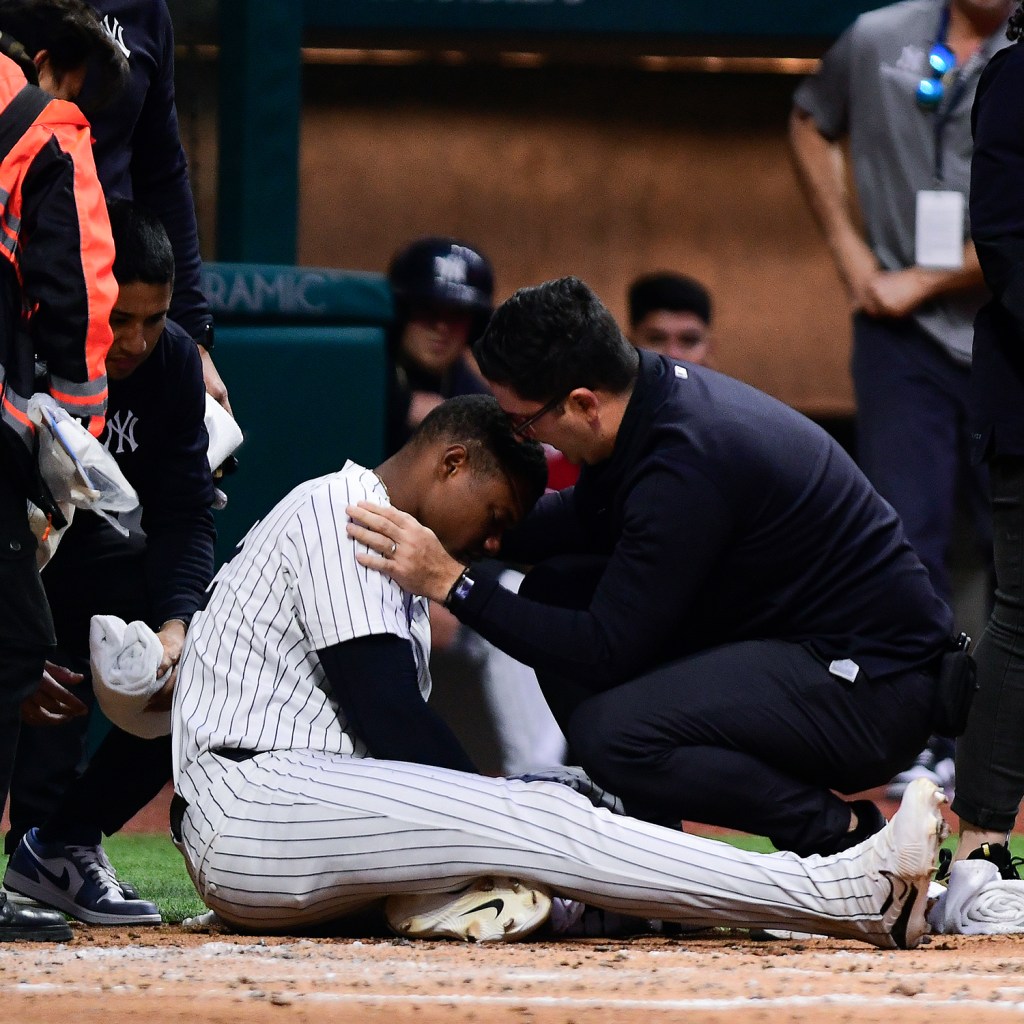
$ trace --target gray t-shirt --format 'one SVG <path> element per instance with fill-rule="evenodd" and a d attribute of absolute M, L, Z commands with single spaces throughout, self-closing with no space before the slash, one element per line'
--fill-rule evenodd
<path fill-rule="evenodd" d="M 916 195 L 922 189 L 939 188 L 961 192 L 965 197 L 964 241 L 970 237 L 966 211 L 972 148 L 970 114 L 979 75 L 995 51 L 1008 44 L 1003 26 L 959 72 L 956 81 L 947 84 L 945 96 L 937 112 L 922 111 L 916 101 L 916 90 L 922 78 L 930 77 L 927 55 L 936 41 L 947 0 L 908 0 L 861 15 L 825 55 L 818 73 L 799 85 L 793 104 L 811 115 L 823 135 L 833 141 L 848 135 L 854 178 L 868 242 L 883 267 L 894 270 L 914 266 Z M 987 296 L 985 289 L 948 294 L 920 307 L 913 315 L 918 324 L 960 363 L 970 361 L 974 315 Z M 941 145 L 937 147 L 936 124 L 942 124 Z"/>

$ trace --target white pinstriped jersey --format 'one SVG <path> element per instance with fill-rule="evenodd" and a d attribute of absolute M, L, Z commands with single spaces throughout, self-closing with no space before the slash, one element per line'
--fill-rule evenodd
<path fill-rule="evenodd" d="M 426 700 L 430 693 L 429 658 L 430 638 L 427 600 L 408 595 L 386 577 L 357 564 L 355 555 L 368 549 L 347 537 L 345 506 L 365 499 L 384 506 L 391 502 L 375 473 L 349 461 L 341 471 L 309 481 L 296 487 L 247 533 L 240 552 L 218 572 L 207 608 L 192 618 L 179 668 L 174 701 L 174 776 L 176 782 L 203 751 L 231 748 L 259 751 L 297 749 L 366 756 L 365 746 L 347 728 L 343 713 L 328 694 L 325 674 L 315 651 L 361 636 L 391 634 L 412 642 L 421 693 Z"/>

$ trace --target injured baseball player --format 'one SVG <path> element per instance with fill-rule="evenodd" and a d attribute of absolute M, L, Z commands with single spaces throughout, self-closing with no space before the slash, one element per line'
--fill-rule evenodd
<path fill-rule="evenodd" d="M 942 833 L 941 794 L 928 782 L 911 785 L 894 820 L 862 844 L 830 857 L 751 853 L 598 808 L 569 785 L 480 777 L 448 728 L 429 710 L 427 603 L 357 561 L 370 549 L 347 536 L 347 508 L 362 500 L 402 509 L 433 530 L 444 547 L 461 560 L 498 552 L 503 531 L 526 515 L 544 488 L 545 464 L 540 445 L 516 440 L 507 418 L 489 396 L 450 399 L 430 414 L 403 448 L 374 471 L 348 462 L 341 471 L 299 485 L 250 531 L 237 554 L 216 576 L 206 608 L 193 618 L 179 667 L 174 706 L 174 797 L 171 829 L 202 900 L 229 925 L 245 931 L 300 932 L 380 904 L 393 930 L 412 937 L 512 941 L 545 924 L 554 896 L 632 916 L 702 926 L 785 928 L 857 939 L 885 948 L 914 947 L 926 931 L 927 888 Z"/>

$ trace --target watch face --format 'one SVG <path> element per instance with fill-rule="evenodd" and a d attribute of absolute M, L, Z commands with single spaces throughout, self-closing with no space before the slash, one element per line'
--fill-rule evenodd
<path fill-rule="evenodd" d="M 470 593 L 474 585 L 474 580 L 467 575 L 462 578 L 457 585 L 455 591 L 455 597 L 459 600 L 464 600 Z"/>

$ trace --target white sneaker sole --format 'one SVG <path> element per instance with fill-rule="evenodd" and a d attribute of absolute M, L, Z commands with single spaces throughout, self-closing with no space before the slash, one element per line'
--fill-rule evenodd
<path fill-rule="evenodd" d="M 209 910 L 196 916 L 183 919 L 180 924 L 181 929 L 190 932 L 204 932 L 231 933 L 231 928 L 214 910 Z"/>
<path fill-rule="evenodd" d="M 412 894 L 392 896 L 385 903 L 385 915 L 389 926 L 400 936 L 425 939 L 448 938 L 472 942 L 506 942 L 515 941 L 532 933 L 547 920 L 551 909 L 551 898 L 543 890 L 530 887 L 514 878 L 481 878 L 459 893 Z"/>

